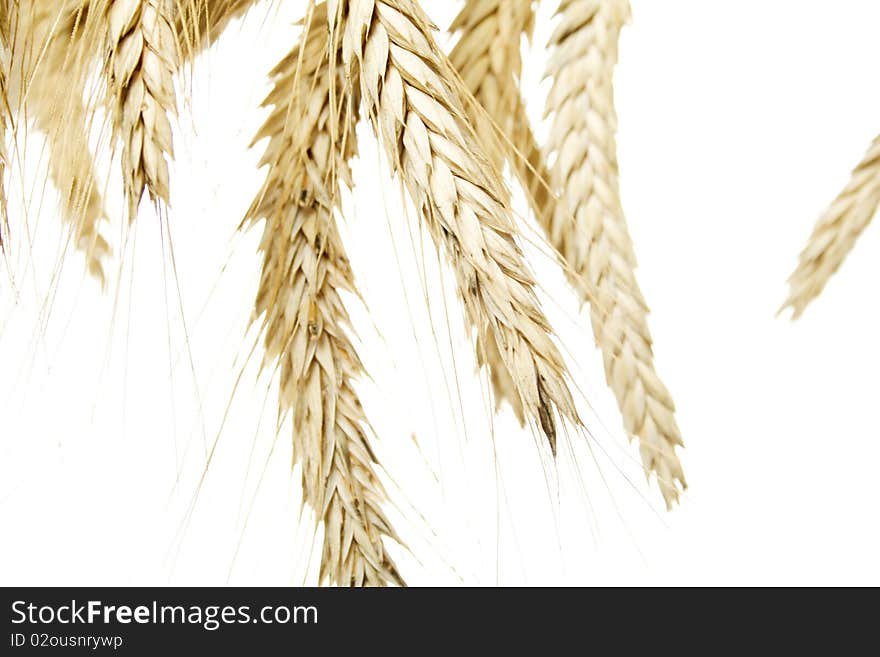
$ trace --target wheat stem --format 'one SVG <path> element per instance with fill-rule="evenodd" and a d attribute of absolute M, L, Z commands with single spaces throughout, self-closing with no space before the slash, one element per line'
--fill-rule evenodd
<path fill-rule="evenodd" d="M 535 284 L 514 237 L 516 232 L 503 183 L 467 122 L 463 101 L 455 90 L 454 71 L 432 37 L 433 27 L 416 2 L 409 0 L 349 0 L 343 40 L 343 54 L 347 67 L 358 74 L 365 104 L 395 174 L 400 176 L 437 247 L 444 251 L 455 273 L 468 324 L 476 333 L 478 355 L 481 361 L 495 348 L 528 419 L 544 433 L 554 452 L 556 441 L 556 412 L 571 421 L 579 422 L 566 380 L 568 375 L 534 291 Z"/>
<path fill-rule="evenodd" d="M 559 21 L 551 40 L 552 52 L 547 70 L 554 80 L 547 102 L 547 113 L 553 117 L 547 149 L 553 160 L 551 171 L 553 186 L 561 194 L 548 235 L 573 270 L 569 276 L 585 302 L 589 300 L 594 336 L 603 354 L 607 382 L 617 398 L 627 433 L 640 440 L 640 450 L 646 474 L 656 473 L 667 508 L 680 496 L 676 483 L 687 486 L 675 448 L 682 444 L 671 397 L 656 372 L 653 363 L 652 342 L 647 323 L 648 310 L 635 277 L 636 260 L 620 202 L 615 134 L 617 121 L 613 93 L 613 71 L 617 60 L 618 36 L 629 14 L 629 0 L 561 0 L 558 13 Z"/>
<path fill-rule="evenodd" d="M 266 219 L 262 243 L 263 267 L 256 307 L 257 316 L 262 315 L 267 358 L 280 366 L 279 412 L 293 414 L 294 459 L 301 464 L 304 499 L 323 521 L 324 537 L 321 577 L 336 585 L 371 586 L 404 583 L 383 545 L 382 537 L 398 540 L 381 508 L 386 496 L 373 468 L 376 460 L 366 435 L 368 422 L 352 383 L 365 372 L 347 333 L 349 319 L 339 292 L 355 292 L 353 276 L 334 218 L 340 178 L 350 186 L 348 162 L 355 154 L 354 135 L 356 101 L 337 91 L 345 86 L 343 71 L 337 60 L 330 64 L 326 5 L 317 4 L 307 25 L 302 48 L 297 47 L 273 70 L 274 87 L 266 102 L 273 110 L 257 138 L 270 138 L 262 163 L 268 166 L 267 178 L 248 215 L 251 222 Z"/>
<path fill-rule="evenodd" d="M 788 280 L 790 287 L 789 297 L 782 308 L 792 307 L 794 319 L 799 317 L 810 303 L 820 294 L 831 277 L 840 267 L 861 234 L 874 217 L 880 205 L 880 137 L 877 137 L 860 163 L 854 171 L 848 184 L 820 219 L 800 257 L 799 264 Z"/>

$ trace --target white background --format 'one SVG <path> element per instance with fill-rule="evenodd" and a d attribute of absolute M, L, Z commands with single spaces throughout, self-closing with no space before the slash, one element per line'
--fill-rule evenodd
<path fill-rule="evenodd" d="M 425 244 L 426 289 L 419 280 L 420 238 L 365 129 L 355 173 L 358 188 L 345 205 L 345 238 L 369 312 L 351 300 L 361 353 L 372 378 L 360 384 L 393 505 L 388 511 L 415 556 L 391 546 L 410 584 L 880 584 L 877 467 L 880 457 L 878 421 L 880 231 L 872 225 L 818 302 L 795 324 L 774 315 L 786 292 L 784 283 L 818 215 L 836 194 L 880 126 L 879 4 L 868 1 L 745 0 L 730 2 L 633 0 L 634 22 L 624 33 L 617 81 L 623 197 L 640 262 L 639 279 L 650 304 L 658 367 L 675 397 L 687 448 L 682 455 L 691 487 L 677 511 L 664 513 L 655 486 L 647 487 L 604 380 L 586 316 L 540 248 L 529 248 L 547 309 L 567 350 L 591 436 L 571 435 L 555 468 L 531 432 L 519 429 L 506 409 L 493 422 L 454 299 L 444 302 L 436 256 Z M 181 80 L 193 99 L 182 105 L 177 128 L 172 210 L 162 222 L 146 204 L 126 247 L 115 164 L 102 160 L 102 171 L 113 171 L 108 198 L 116 257 L 106 293 L 82 274 L 80 257 L 63 251 L 53 192 L 43 186 L 45 158 L 40 137 L 19 127 L 19 159 L 9 179 L 14 244 L 0 293 L 0 584 L 299 584 L 316 582 L 311 518 L 299 513 L 299 473 L 291 470 L 290 427 L 275 435 L 274 395 L 247 327 L 258 273 L 257 232 L 236 237 L 235 229 L 261 181 L 250 139 L 264 117 L 265 73 L 292 46 L 303 2 L 285 1 L 279 9 L 260 4 Z M 525 82 L 533 118 L 540 119 L 546 85 L 540 81 L 553 1 L 543 7 Z M 425 6 L 440 27 L 447 26 L 460 3 L 426 1 Z M 522 228 L 533 243 L 539 236 L 526 217 Z"/>

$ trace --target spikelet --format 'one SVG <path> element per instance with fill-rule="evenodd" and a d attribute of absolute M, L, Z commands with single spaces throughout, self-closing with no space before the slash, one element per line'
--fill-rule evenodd
<path fill-rule="evenodd" d="M 469 103 L 466 107 L 478 136 L 498 169 L 502 171 L 506 160 L 510 163 L 525 191 L 537 220 L 547 227 L 552 217 L 554 199 L 548 188 L 549 178 L 542 152 L 535 139 L 520 91 L 520 78 L 522 71 L 521 41 L 523 36 L 531 38 L 535 19 L 534 2 L 525 0 L 468 0 L 449 28 L 460 35 L 450 55 L 450 60 L 479 106 Z"/>
<path fill-rule="evenodd" d="M 820 219 L 800 257 L 798 267 L 789 278 L 790 294 L 782 309 L 789 307 L 793 309 L 793 318 L 799 317 L 813 299 L 821 293 L 830 278 L 840 267 L 861 234 L 877 212 L 880 201 L 880 136 L 871 145 L 866 155 L 853 172 L 850 182 Z"/>
<path fill-rule="evenodd" d="M 273 70 L 274 88 L 264 104 L 272 106 L 272 113 L 256 138 L 270 138 L 261 164 L 268 165 L 267 179 L 247 216 L 250 223 L 265 219 L 262 243 L 263 269 L 256 305 L 256 316 L 262 316 L 267 360 L 280 366 L 279 413 L 293 416 L 294 459 L 302 464 L 304 499 L 323 522 L 324 534 L 321 580 L 344 586 L 404 584 L 385 548 L 382 537 L 398 540 L 381 508 L 386 496 L 373 468 L 376 460 L 367 438 L 368 423 L 352 382 L 364 374 L 363 367 L 347 335 L 348 316 L 339 293 L 355 291 L 353 275 L 334 219 L 340 180 L 350 186 L 348 162 L 355 154 L 354 133 L 357 102 L 342 92 L 346 80 L 336 52 L 330 61 L 326 4 L 317 5 L 306 27 L 302 48 L 297 47 Z"/>
<path fill-rule="evenodd" d="M 445 253 L 455 274 L 468 325 L 476 332 L 477 352 L 482 361 L 495 349 L 510 378 L 527 418 L 544 433 L 554 453 L 556 444 L 556 413 L 577 424 L 579 420 L 566 382 L 567 372 L 534 292 L 534 282 L 514 237 L 516 233 L 505 188 L 496 169 L 492 167 L 467 121 L 463 101 L 451 80 L 456 74 L 432 37 L 433 26 L 412 0 L 348 0 L 348 19 L 344 21 L 343 54 L 348 69 L 358 74 L 365 105 L 395 174 L 401 178 L 437 247 Z"/>
<path fill-rule="evenodd" d="M 179 52 L 172 23 L 175 0 L 95 0 L 94 5 L 101 6 L 107 32 L 108 53 L 106 71 L 110 99 L 114 109 L 115 129 L 122 141 L 122 166 L 124 186 L 130 219 L 134 219 L 145 189 L 154 202 L 170 203 L 168 159 L 173 156 L 172 133 L 170 118 L 176 111 L 176 103 L 173 76 L 178 67 Z"/>
<path fill-rule="evenodd" d="M 590 305 L 594 336 L 602 351 L 607 381 L 617 399 L 627 433 L 640 439 L 640 450 L 646 474 L 655 473 L 668 509 L 680 496 L 676 483 L 687 485 L 674 447 L 682 445 L 671 396 L 654 370 L 651 338 L 647 324 L 648 309 L 635 279 L 636 260 L 620 202 L 615 134 L 617 122 L 613 94 L 613 70 L 617 60 L 618 35 L 629 14 L 629 0 L 562 0 L 558 13 L 559 22 L 553 34 L 548 72 L 554 81 L 546 104 L 553 121 L 547 147 L 553 185 L 560 195 L 548 236 L 572 268 L 571 281 Z"/>

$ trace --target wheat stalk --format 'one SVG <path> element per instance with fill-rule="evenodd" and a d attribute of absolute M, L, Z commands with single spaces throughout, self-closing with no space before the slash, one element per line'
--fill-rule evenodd
<path fill-rule="evenodd" d="M 794 319 L 799 317 L 813 299 L 821 293 L 830 278 L 839 268 L 853 247 L 856 241 L 875 215 L 880 205 L 880 135 L 871 145 L 866 155 L 854 171 L 848 184 L 820 219 L 800 257 L 799 264 L 788 280 L 790 287 L 789 297 L 782 308 L 792 307 Z"/>
<path fill-rule="evenodd" d="M 86 81 L 78 59 L 84 20 L 82 3 L 78 0 L 69 0 L 60 6 L 31 1 L 21 13 L 23 38 L 33 45 L 38 59 L 31 71 L 23 71 L 27 86 L 25 93 L 27 106 L 38 130 L 45 134 L 49 153 L 48 162 L 50 179 L 61 195 L 62 215 L 71 227 L 77 248 L 85 254 L 88 271 L 104 282 L 104 264 L 110 253 L 109 244 L 101 233 L 106 217 L 102 195 L 99 190 L 93 157 L 88 144 L 88 116 L 84 103 Z"/>
<path fill-rule="evenodd" d="M 449 28 L 460 36 L 450 55 L 450 59 L 468 90 L 478 102 L 479 107 L 469 102 L 466 107 L 475 129 L 496 167 L 503 170 L 504 162 L 508 161 L 522 184 L 537 220 L 544 226 L 549 225 L 553 212 L 554 198 L 548 188 L 549 177 L 542 152 L 533 134 L 520 90 L 522 67 L 521 41 L 524 35 L 531 39 L 535 19 L 534 2 L 530 0 L 468 0 Z"/>
<path fill-rule="evenodd" d="M 398 540 L 381 508 L 386 496 L 372 466 L 376 461 L 366 435 L 368 423 L 352 383 L 365 372 L 347 333 L 348 317 L 339 292 L 355 292 L 353 276 L 334 218 L 340 179 L 350 185 L 348 163 L 355 153 L 354 134 L 357 100 L 339 92 L 346 84 L 336 52 L 330 60 L 326 4 L 318 4 L 306 24 L 302 48 L 297 47 L 273 70 L 274 87 L 265 104 L 272 106 L 272 113 L 256 138 L 270 138 L 262 163 L 268 166 L 267 178 L 248 215 L 250 222 L 266 219 L 262 243 L 263 267 L 256 307 L 257 316 L 262 315 L 267 358 L 280 366 L 280 414 L 293 413 L 294 459 L 302 464 L 304 498 L 324 523 L 324 538 L 320 577 L 338 585 L 372 586 L 404 583 L 383 546 L 382 536 Z"/>
<path fill-rule="evenodd" d="M 579 420 L 566 381 L 567 373 L 534 291 L 534 282 L 514 238 L 516 232 L 501 177 L 488 160 L 467 121 L 463 101 L 450 80 L 456 74 L 432 37 L 433 27 L 416 2 L 409 0 L 350 0 L 344 3 L 349 13 L 344 23 L 343 54 L 347 67 L 358 74 L 365 105 L 395 173 L 400 176 L 437 247 L 445 252 L 455 274 L 468 323 L 476 333 L 477 351 L 481 362 L 495 349 L 528 419 L 543 432 L 554 451 L 556 443 L 556 413 L 577 424 Z"/>
<path fill-rule="evenodd" d="M 99 15 L 104 17 L 109 51 L 106 68 L 109 94 L 115 107 L 114 122 L 122 141 L 122 172 L 130 219 L 134 218 L 145 189 L 154 202 L 169 203 L 169 185 L 168 158 L 173 156 L 172 131 L 169 117 L 177 112 L 173 76 L 178 67 L 178 46 L 172 23 L 175 0 L 97 0 L 102 9 Z"/>
<path fill-rule="evenodd" d="M 646 474 L 655 473 L 668 509 L 680 494 L 676 484 L 687 485 L 674 447 L 683 444 L 674 416 L 674 402 L 654 370 L 651 338 L 647 324 L 648 311 L 634 275 L 636 260 L 620 202 L 615 135 L 617 122 L 613 94 L 613 70 L 617 60 L 617 39 L 629 13 L 628 0 L 562 0 L 558 12 L 559 21 L 551 40 L 552 53 L 547 68 L 554 81 L 547 102 L 547 114 L 553 117 L 547 149 L 553 160 L 550 177 L 560 196 L 549 232 L 551 240 L 572 268 L 570 279 L 590 306 L 595 339 L 602 350 L 607 381 L 617 399 L 628 434 L 640 439 L 640 450 Z"/>

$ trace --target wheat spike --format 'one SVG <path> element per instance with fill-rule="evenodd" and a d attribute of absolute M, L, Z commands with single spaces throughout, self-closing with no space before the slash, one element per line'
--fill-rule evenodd
<path fill-rule="evenodd" d="M 534 291 L 534 282 L 514 237 L 516 231 L 501 177 L 488 160 L 467 121 L 462 97 L 455 92 L 454 70 L 433 39 L 433 26 L 412 0 L 349 0 L 343 39 L 343 55 L 348 68 L 359 73 L 362 95 L 378 137 L 385 147 L 391 167 L 402 180 L 438 248 L 444 251 L 455 274 L 468 323 L 475 331 L 480 361 L 495 349 L 513 385 L 527 418 L 544 433 L 554 452 L 556 443 L 555 411 L 568 420 L 579 422 L 566 379 L 567 373 Z"/>
<path fill-rule="evenodd" d="M 274 87 L 265 104 L 272 106 L 272 113 L 256 138 L 270 138 L 262 163 L 268 166 L 267 178 L 249 213 L 250 222 L 266 219 L 261 248 L 264 260 L 255 313 L 263 316 L 267 359 L 280 365 L 280 413 L 293 413 L 294 459 L 302 463 L 304 499 L 323 521 L 324 536 L 321 578 L 337 585 L 365 586 L 404 584 L 383 545 L 382 537 L 398 540 L 381 508 L 386 496 L 373 468 L 376 461 L 366 435 L 368 423 L 352 382 L 364 374 L 363 367 L 347 335 L 348 316 L 339 292 L 355 292 L 353 276 L 334 218 L 340 179 L 350 186 L 348 162 L 355 154 L 354 133 L 357 103 L 342 92 L 346 80 L 337 54 L 330 62 L 326 5 L 317 4 L 305 28 L 303 44 L 283 59 L 273 72 Z"/>
<path fill-rule="evenodd" d="M 88 145 L 88 114 L 84 105 L 86 80 L 79 59 L 84 17 L 82 3 L 78 0 L 69 0 L 65 3 L 51 4 L 30 0 L 22 3 L 22 35 L 33 45 L 35 60 L 33 70 L 23 72 L 27 81 L 26 104 L 38 130 L 46 135 L 49 155 L 48 160 L 50 178 L 61 196 L 63 216 L 71 227 L 76 246 L 86 255 L 87 269 L 100 280 L 104 281 L 104 264 L 110 253 L 109 244 L 101 233 L 106 217 L 103 199 L 99 190 L 93 157 Z"/>
<path fill-rule="evenodd" d="M 552 219 L 554 199 L 548 188 L 549 177 L 542 152 L 535 139 L 520 91 L 520 78 L 522 71 L 521 41 L 524 35 L 531 39 L 535 19 L 534 2 L 525 0 L 468 0 L 449 28 L 460 36 L 450 55 L 450 60 L 460 75 L 466 87 L 489 117 L 472 104 L 467 105 L 472 122 L 481 140 L 498 168 L 503 169 L 505 160 L 509 162 L 525 191 L 537 220 L 546 227 Z"/>
<path fill-rule="evenodd" d="M 507 155 L 503 139 L 498 139 L 496 127 L 506 136 L 510 134 L 519 92 L 519 78 L 522 69 L 521 42 L 522 36 L 531 34 L 534 18 L 531 2 L 504 0 L 467 0 L 448 30 L 459 37 L 449 56 L 450 62 L 458 72 L 468 90 L 486 112 L 489 120 L 480 120 L 482 114 L 469 112 L 474 118 L 474 127 L 487 153 L 499 169 L 503 169 Z"/>
<path fill-rule="evenodd" d="M 543 156 L 533 137 L 519 91 L 519 78 L 522 67 L 520 42 L 523 34 L 530 36 L 534 21 L 533 3 L 516 0 L 468 0 L 450 27 L 450 31 L 459 33 L 459 39 L 450 55 L 450 61 L 461 77 L 463 83 L 476 102 L 465 103 L 468 115 L 484 148 L 498 170 L 503 171 L 506 160 L 511 162 L 532 202 L 536 214 L 545 221 L 550 195 L 539 177 L 544 171 Z M 486 353 L 481 355 L 488 368 L 497 406 L 506 400 L 510 403 L 521 424 L 525 422 L 524 410 L 513 381 L 508 375 L 494 342 L 488 342 Z"/>
<path fill-rule="evenodd" d="M 172 132 L 170 118 L 176 111 L 176 103 L 173 76 L 178 67 L 178 46 L 173 27 L 173 8 L 177 0 L 99 0 L 105 9 L 99 15 L 104 17 L 109 53 L 106 67 L 110 97 L 113 105 L 115 127 L 122 140 L 122 164 L 124 185 L 130 218 L 134 219 L 145 189 L 154 202 L 169 203 L 169 185 L 168 158 L 173 157 Z"/>
<path fill-rule="evenodd" d="M 800 257 L 799 264 L 788 280 L 790 287 L 789 297 L 782 308 L 793 308 L 793 318 L 799 317 L 813 299 L 821 293 L 830 278 L 840 267 L 861 234 L 877 212 L 880 201 L 880 135 L 871 145 L 866 155 L 854 171 L 848 184 L 820 219 Z"/>
<path fill-rule="evenodd" d="M 553 117 L 547 151 L 554 159 L 551 169 L 552 182 L 560 197 L 548 235 L 572 269 L 571 280 L 591 307 L 591 319 L 596 340 L 603 353 L 606 378 L 617 399 L 627 433 L 640 439 L 640 450 L 646 474 L 655 473 L 668 509 L 679 496 L 677 481 L 683 488 L 687 485 L 674 447 L 682 445 L 671 396 L 655 371 L 645 303 L 635 277 L 636 260 L 619 198 L 613 79 L 619 33 L 629 14 L 628 0 L 562 0 L 558 13 L 559 21 L 551 40 L 552 53 L 547 68 L 554 81 L 547 102 L 547 114 Z"/>

